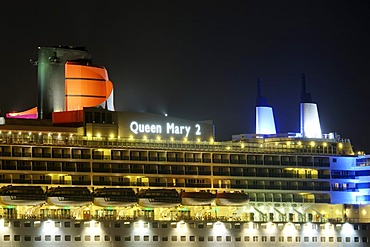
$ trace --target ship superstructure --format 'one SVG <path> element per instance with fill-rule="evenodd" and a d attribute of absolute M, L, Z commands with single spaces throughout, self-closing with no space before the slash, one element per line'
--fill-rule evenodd
<path fill-rule="evenodd" d="M 369 187 L 370 182 L 369 157 L 363 154 L 355 153 L 349 140 L 332 133 L 311 137 L 301 133 L 259 133 L 234 135 L 231 141 L 215 142 L 213 123 L 208 121 L 193 121 L 155 114 L 112 111 L 109 107 L 108 97 L 104 96 L 96 105 L 70 110 L 52 111 L 52 119 L 19 119 L 7 118 L 0 128 L 0 201 L 1 205 L 0 236 L 0 246 L 25 246 L 31 243 L 40 246 L 59 245 L 66 246 L 171 246 L 178 244 L 185 246 L 243 246 L 250 244 L 257 246 L 276 245 L 339 246 L 368 246 L 370 227 Z M 80 71 L 90 71 L 89 65 L 85 62 Z M 311 114 L 303 114 L 304 122 L 309 122 Z M 107 83 L 107 76 L 100 82 Z M 63 46 L 64 53 L 69 50 Z"/>

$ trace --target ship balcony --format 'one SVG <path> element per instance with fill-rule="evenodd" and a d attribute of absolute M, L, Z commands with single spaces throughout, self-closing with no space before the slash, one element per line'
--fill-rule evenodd
<path fill-rule="evenodd" d="M 89 181 L 72 181 L 72 185 L 91 185 L 91 182 Z"/>
<path fill-rule="evenodd" d="M 111 184 L 113 186 L 130 186 L 131 185 L 130 182 L 124 181 L 112 181 Z"/>
<path fill-rule="evenodd" d="M 50 184 L 53 182 L 50 180 L 39 180 L 33 179 L 33 184 Z M 53 183 L 54 185 L 54 182 Z"/>
<path fill-rule="evenodd" d="M 130 169 L 126 168 L 113 168 L 113 166 L 111 170 L 113 174 L 114 173 L 130 173 Z"/>

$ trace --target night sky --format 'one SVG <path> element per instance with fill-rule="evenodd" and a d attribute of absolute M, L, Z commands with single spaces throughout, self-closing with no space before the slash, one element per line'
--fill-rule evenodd
<path fill-rule="evenodd" d="M 0 54 L 1 91 L 0 108 L 2 113 L 25 110 L 37 105 L 37 68 L 30 65 L 29 60 L 37 58 L 37 47 L 63 45 L 85 46 L 92 55 L 94 64 L 105 66 L 115 87 L 115 110 L 142 111 L 156 113 L 166 113 L 171 116 L 193 120 L 204 120 L 213 119 L 216 126 L 216 140 L 228 140 L 234 134 L 255 132 L 256 81 L 259 76 L 262 80 L 262 92 L 268 103 L 273 106 L 278 132 L 299 131 L 299 108 L 301 84 L 301 74 L 305 72 L 307 90 L 318 105 L 323 133 L 337 132 L 344 138 L 351 138 L 354 148 L 370 152 L 370 1 L 247 1 L 168 1 L 5 1 L 0 9 Z"/>

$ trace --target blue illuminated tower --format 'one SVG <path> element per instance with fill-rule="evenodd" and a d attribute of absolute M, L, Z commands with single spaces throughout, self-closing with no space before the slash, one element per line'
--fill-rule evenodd
<path fill-rule="evenodd" d="M 274 118 L 273 111 L 272 107 L 268 106 L 266 100 L 263 96 L 262 98 L 261 89 L 261 79 L 259 78 L 258 77 L 257 84 L 256 115 L 256 134 L 268 135 L 269 134 L 276 134 L 276 131 Z"/>
<path fill-rule="evenodd" d="M 302 90 L 301 94 L 300 113 L 300 132 L 303 138 L 322 138 L 321 126 L 320 123 L 318 111 L 317 104 L 312 102 L 311 96 L 310 93 L 306 93 L 306 86 L 305 75 L 303 72 L 302 77 Z"/>

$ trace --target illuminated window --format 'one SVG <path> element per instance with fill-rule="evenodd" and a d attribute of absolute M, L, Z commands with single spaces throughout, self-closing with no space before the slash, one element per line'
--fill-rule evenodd
<path fill-rule="evenodd" d="M 334 237 L 329 237 L 329 242 L 334 242 Z"/>
<path fill-rule="evenodd" d="M 100 241 L 100 235 L 95 235 L 94 237 L 94 241 Z"/>
<path fill-rule="evenodd" d="M 76 235 L 75 237 L 75 241 L 81 241 L 81 236 L 80 235 Z"/>
<path fill-rule="evenodd" d="M 287 242 L 292 242 L 292 239 L 294 239 L 290 236 L 287 237 Z"/>
<path fill-rule="evenodd" d="M 249 242 L 250 240 L 250 236 L 244 236 L 244 240 L 245 242 Z"/>
<path fill-rule="evenodd" d="M 84 237 L 84 241 L 91 241 L 91 236 L 89 235 L 85 235 Z"/>

